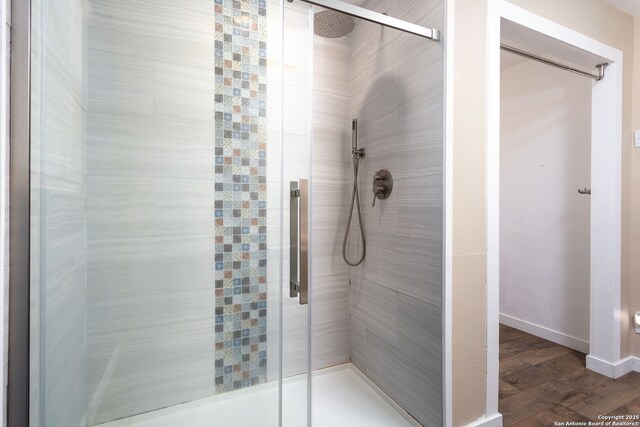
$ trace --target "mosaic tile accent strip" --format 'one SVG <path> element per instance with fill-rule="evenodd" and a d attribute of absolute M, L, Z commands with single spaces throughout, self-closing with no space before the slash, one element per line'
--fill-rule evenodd
<path fill-rule="evenodd" d="M 266 88 L 267 77 L 266 54 L 266 0 L 214 0 L 215 4 L 215 277 L 215 376 L 216 394 L 266 382 L 267 362 L 266 322 L 267 310 L 266 266 L 267 261 L 266 242 Z"/>

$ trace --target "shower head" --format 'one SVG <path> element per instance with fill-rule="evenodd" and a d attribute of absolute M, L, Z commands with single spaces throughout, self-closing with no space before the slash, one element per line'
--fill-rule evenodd
<path fill-rule="evenodd" d="M 339 38 L 348 35 L 354 28 L 355 23 L 353 18 L 347 15 L 331 10 L 326 10 L 315 13 L 314 18 L 314 33 L 319 36 L 326 38 Z"/>

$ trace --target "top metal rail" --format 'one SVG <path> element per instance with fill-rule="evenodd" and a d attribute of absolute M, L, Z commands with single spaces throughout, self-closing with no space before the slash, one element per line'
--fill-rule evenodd
<path fill-rule="evenodd" d="M 439 30 L 424 27 L 395 18 L 338 0 L 299 0 L 306 3 L 318 6 L 371 22 L 429 39 L 433 41 L 440 41 L 441 35 Z M 294 0 L 286 0 L 291 3 Z"/>

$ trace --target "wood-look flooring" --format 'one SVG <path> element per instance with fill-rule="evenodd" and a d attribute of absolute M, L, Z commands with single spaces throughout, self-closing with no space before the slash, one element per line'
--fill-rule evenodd
<path fill-rule="evenodd" d="M 499 408 L 505 426 L 531 427 L 536 426 L 553 426 L 555 422 L 577 422 L 600 421 L 598 415 L 640 415 L 640 373 L 632 372 L 618 379 L 613 380 L 585 368 L 585 354 L 501 324 L 500 329 L 500 359 Z"/>

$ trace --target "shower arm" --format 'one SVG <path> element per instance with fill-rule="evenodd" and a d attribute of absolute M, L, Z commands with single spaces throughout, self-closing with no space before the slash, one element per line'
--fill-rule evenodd
<path fill-rule="evenodd" d="M 441 34 L 439 30 L 424 27 L 395 18 L 338 0 L 299 0 L 312 5 L 318 6 L 371 22 L 429 39 L 436 42 L 440 40 Z M 294 0 L 286 0 L 291 4 Z"/>

